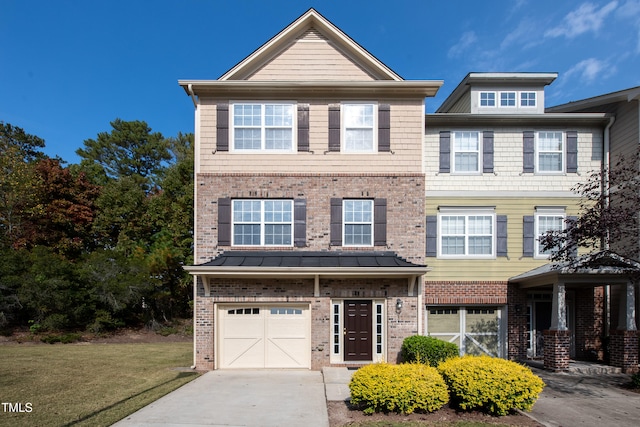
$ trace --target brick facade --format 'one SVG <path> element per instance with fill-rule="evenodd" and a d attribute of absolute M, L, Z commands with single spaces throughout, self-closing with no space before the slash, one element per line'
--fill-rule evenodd
<path fill-rule="evenodd" d="M 544 330 L 544 364 L 545 368 L 555 371 L 567 371 L 569 367 L 570 355 L 570 349 L 571 331 L 566 331 Z"/>

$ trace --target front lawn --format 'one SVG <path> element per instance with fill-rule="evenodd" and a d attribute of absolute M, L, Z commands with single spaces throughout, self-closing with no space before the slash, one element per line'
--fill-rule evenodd
<path fill-rule="evenodd" d="M 190 342 L 170 343 L 43 345 L 22 344 L 0 345 L 0 426 L 62 426 L 66 425 L 103 426 L 112 424 L 195 378 L 197 373 L 174 370 L 179 367 L 191 366 L 193 346 Z"/>

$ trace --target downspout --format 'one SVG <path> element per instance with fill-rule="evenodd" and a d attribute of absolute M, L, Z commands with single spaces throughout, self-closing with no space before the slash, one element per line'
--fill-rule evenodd
<path fill-rule="evenodd" d="M 198 168 L 196 168 L 196 164 L 198 164 L 199 142 L 199 112 L 197 99 L 193 90 L 192 84 L 188 84 L 188 91 L 195 108 L 194 140 L 194 180 L 196 179 Z M 196 329 L 197 327 L 196 315 L 197 311 L 196 303 L 197 299 L 198 281 L 198 276 L 194 274 L 193 279 L 193 329 L 193 363 L 190 369 L 196 369 L 197 365 L 196 361 L 197 357 L 196 339 L 197 333 Z M 196 241 L 197 219 L 197 214 L 194 218 L 194 242 Z M 194 181 L 194 204 L 196 203 L 197 197 L 197 186 Z M 194 244 L 194 261 L 198 259 L 196 251 L 198 246 Z M 202 280 L 207 280 L 203 278 Z"/>
<path fill-rule="evenodd" d="M 602 182 L 605 207 L 608 207 L 610 203 L 609 187 L 610 183 L 609 175 L 610 171 L 610 130 L 615 121 L 615 116 L 612 116 L 604 130 L 603 159 L 603 170 L 604 172 Z M 604 307 L 605 311 L 604 315 L 605 319 L 604 332 L 605 337 L 608 337 L 611 323 L 610 315 L 611 311 L 610 304 L 610 285 L 604 285 L 604 296 L 605 302 Z M 610 247 L 608 232 L 607 231 L 607 236 L 604 238 L 603 249 L 608 250 Z"/>
<path fill-rule="evenodd" d="M 193 103 L 195 108 L 197 109 L 198 107 L 198 105 L 195 94 L 193 90 L 192 84 L 188 84 L 188 91 Z"/>

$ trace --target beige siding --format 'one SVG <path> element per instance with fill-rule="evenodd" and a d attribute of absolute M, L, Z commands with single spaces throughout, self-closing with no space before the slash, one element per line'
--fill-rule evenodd
<path fill-rule="evenodd" d="M 597 129 L 566 129 L 578 131 L 578 174 L 523 174 L 523 130 L 548 130 L 544 128 L 491 128 L 480 127 L 469 129 L 452 128 L 448 129 L 427 129 L 423 155 L 427 184 L 427 194 L 445 190 L 449 192 L 463 191 L 476 192 L 493 192 L 497 194 L 504 191 L 515 192 L 570 192 L 576 183 L 585 179 L 589 172 L 600 168 L 602 155 L 602 132 Z M 447 173 L 439 173 L 439 134 L 441 130 L 461 130 L 494 131 L 494 173 L 485 173 L 477 175 L 470 175 Z"/>
<path fill-rule="evenodd" d="M 379 101 L 391 104 L 391 153 L 387 152 L 367 154 L 328 153 L 328 106 L 341 100 L 301 100 L 297 102 L 309 104 L 309 124 L 310 152 L 279 154 L 262 153 L 258 154 L 248 154 L 229 152 L 216 152 L 216 113 L 215 100 L 202 99 L 201 103 L 200 162 L 200 173 L 240 173 L 250 171 L 258 173 L 292 173 L 296 172 L 313 173 L 422 173 L 421 155 L 422 151 L 423 125 L 422 119 L 424 114 L 423 100 L 407 101 Z"/>
<path fill-rule="evenodd" d="M 431 257 L 426 257 L 426 264 L 433 269 L 425 278 L 431 281 L 439 280 L 446 281 L 456 280 L 465 281 L 503 281 L 544 264 L 549 260 L 523 257 L 523 217 L 535 214 L 535 207 L 565 206 L 567 216 L 578 214 L 578 198 L 538 198 L 534 197 L 525 199 L 516 197 L 505 198 L 464 197 L 466 198 L 426 198 L 426 215 L 437 215 L 439 206 L 471 207 L 476 206 L 495 206 L 495 215 L 507 215 L 508 249 L 508 257 L 498 257 L 489 260 L 485 259 L 474 260 L 458 259 L 442 259 Z"/>
<path fill-rule="evenodd" d="M 363 81 L 375 80 L 365 70 L 340 51 L 330 41 L 307 37 L 303 39 L 295 41 L 246 80 L 267 81 L 289 81 L 294 80 L 299 81 L 303 80 L 310 81 L 342 81 L 346 80 Z"/>

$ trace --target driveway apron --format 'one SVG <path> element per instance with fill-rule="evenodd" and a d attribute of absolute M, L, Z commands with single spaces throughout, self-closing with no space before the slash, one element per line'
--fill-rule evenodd
<path fill-rule="evenodd" d="M 114 425 L 120 427 L 147 426 L 258 426 L 262 427 L 277 426 L 286 426 L 325 427 L 329 426 L 323 377 L 321 372 L 304 370 L 217 370 L 205 373 L 200 377 L 138 411 Z"/>

